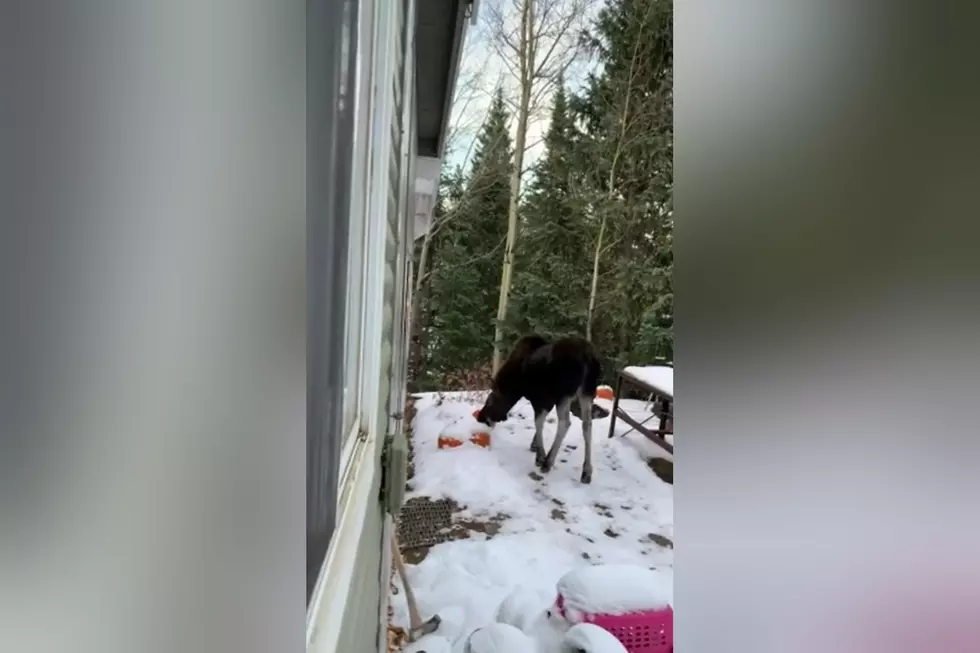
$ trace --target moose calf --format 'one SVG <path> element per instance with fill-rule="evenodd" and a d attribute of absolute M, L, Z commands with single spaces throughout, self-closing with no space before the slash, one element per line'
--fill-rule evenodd
<path fill-rule="evenodd" d="M 584 460 L 580 482 L 587 484 L 591 482 L 592 470 L 592 406 L 601 370 L 595 349 L 589 341 L 579 337 L 565 337 L 553 340 L 537 335 L 528 335 L 521 338 L 494 378 L 491 392 L 482 408 L 475 414 L 478 421 L 491 427 L 507 418 L 508 413 L 521 398 L 527 398 L 535 412 L 535 434 L 530 448 L 536 455 L 536 464 L 544 472 L 551 471 L 571 423 L 570 414 L 573 401 L 579 400 L 584 442 Z M 556 407 L 558 426 L 554 441 L 549 451 L 545 455 L 543 439 L 543 429 L 547 414 Z"/>

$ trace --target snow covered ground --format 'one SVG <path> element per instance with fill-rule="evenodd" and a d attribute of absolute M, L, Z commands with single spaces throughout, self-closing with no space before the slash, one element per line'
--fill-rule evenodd
<path fill-rule="evenodd" d="M 589 486 L 579 483 L 583 454 L 581 422 L 575 417 L 557 464 L 546 476 L 536 470 L 529 447 L 533 433 L 533 415 L 529 404 L 523 401 L 511 412 L 511 419 L 496 426 L 489 451 L 469 444 L 456 449 L 439 450 L 436 443 L 441 432 L 467 434 L 473 423 L 472 412 L 482 404 L 483 393 L 430 393 L 417 396 L 413 424 L 414 476 L 410 481 L 408 497 L 452 498 L 462 509 L 456 517 L 471 523 L 494 523 L 493 536 L 474 531 L 469 539 L 444 543 L 433 547 L 419 564 L 407 568 L 424 619 L 448 606 L 459 606 L 465 614 L 464 633 L 492 622 L 499 603 L 515 589 L 540 597 L 540 610 L 546 609 L 555 595 L 557 581 L 567 572 L 580 566 L 603 563 L 634 564 L 657 570 L 672 595 L 673 488 L 653 474 L 646 459 L 670 456 L 635 432 L 609 440 L 609 417 L 593 420 L 593 480 Z M 409 614 L 400 586 L 392 597 L 393 625 L 407 627 Z M 625 410 L 643 419 L 648 408 L 644 402 L 627 402 Z M 545 447 L 550 447 L 557 423 L 553 412 L 545 426 Z M 617 420 L 616 432 L 626 432 L 630 427 Z"/>

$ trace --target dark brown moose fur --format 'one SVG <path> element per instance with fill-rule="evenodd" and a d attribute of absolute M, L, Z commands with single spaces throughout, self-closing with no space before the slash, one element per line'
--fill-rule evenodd
<path fill-rule="evenodd" d="M 593 345 L 584 338 L 573 336 L 552 340 L 539 335 L 526 335 L 520 339 L 493 379 L 492 390 L 484 405 L 477 414 L 478 421 L 489 426 L 506 420 L 508 413 L 521 398 L 527 398 L 535 411 L 535 434 L 530 448 L 536 455 L 536 464 L 545 473 L 552 468 L 571 423 L 570 412 L 573 401 L 580 401 L 585 454 L 581 478 L 582 483 L 590 483 L 592 472 L 591 454 L 592 446 L 592 405 L 601 371 L 599 360 Z M 558 428 L 551 449 L 545 454 L 542 434 L 546 416 L 554 408 L 557 414 Z"/>

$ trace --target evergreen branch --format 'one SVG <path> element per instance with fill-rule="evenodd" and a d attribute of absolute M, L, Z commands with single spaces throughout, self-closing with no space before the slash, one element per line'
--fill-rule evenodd
<path fill-rule="evenodd" d="M 492 250 L 473 257 L 459 264 L 462 267 L 466 267 L 490 258 L 500 250 L 504 244 L 505 240 L 501 239 L 498 243 Z M 428 280 L 431 275 L 434 268 L 430 268 L 420 279 L 421 284 Z"/>

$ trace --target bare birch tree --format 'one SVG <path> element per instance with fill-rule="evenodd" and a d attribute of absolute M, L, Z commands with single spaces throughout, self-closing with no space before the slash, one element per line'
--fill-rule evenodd
<path fill-rule="evenodd" d="M 587 19 L 591 0 L 500 0 L 498 4 L 488 3 L 486 11 L 492 45 L 504 67 L 516 82 L 515 131 L 515 154 L 510 183 L 510 200 L 508 210 L 508 227 L 503 258 L 492 362 L 493 374 L 499 369 L 504 353 L 504 328 L 513 276 L 514 256 L 517 237 L 519 207 L 529 124 L 552 92 L 557 82 L 575 60 L 580 51 L 580 35 Z"/>

